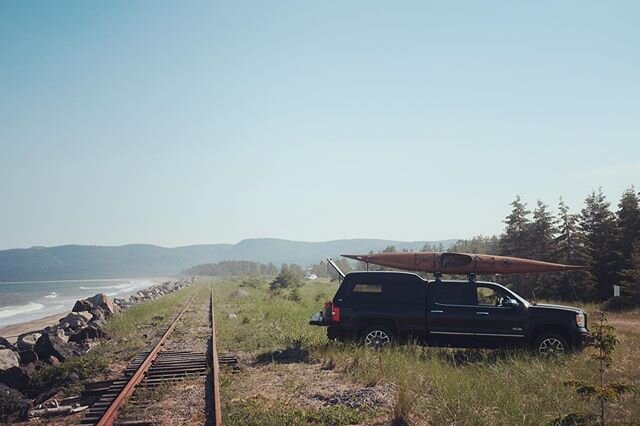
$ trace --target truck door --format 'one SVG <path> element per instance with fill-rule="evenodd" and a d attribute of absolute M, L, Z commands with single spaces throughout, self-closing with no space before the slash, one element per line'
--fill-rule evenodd
<path fill-rule="evenodd" d="M 427 319 L 428 335 L 429 339 L 446 342 L 461 346 L 472 340 L 475 332 L 474 324 L 476 317 L 476 288 L 474 283 L 454 281 L 450 282 L 442 281 L 429 282 L 429 290 Z"/>
<path fill-rule="evenodd" d="M 475 322 L 476 334 L 483 345 L 488 346 L 500 346 L 511 343 L 522 343 L 524 336 L 524 330 L 526 319 L 526 308 L 518 304 L 509 304 L 506 300 L 511 299 L 510 295 L 499 286 L 486 283 L 479 283 L 476 285 L 477 297 L 477 306 L 476 313 L 477 317 Z"/>

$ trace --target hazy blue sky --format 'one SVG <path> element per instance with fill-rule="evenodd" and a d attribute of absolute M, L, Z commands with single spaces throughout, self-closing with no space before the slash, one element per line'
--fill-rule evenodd
<path fill-rule="evenodd" d="M 96 244 L 154 243 L 168 246 L 212 242 L 234 242 L 247 237 L 277 237 L 311 241 L 364 237 L 410 240 L 455 238 L 499 232 L 517 193 L 533 206 L 537 198 L 555 206 L 560 195 L 577 211 L 590 191 L 601 186 L 615 206 L 623 189 L 640 180 L 640 2 L 562 1 L 447 2 L 301 1 L 47 2 L 1 1 L 0 7 L 0 248 L 71 243 Z"/>

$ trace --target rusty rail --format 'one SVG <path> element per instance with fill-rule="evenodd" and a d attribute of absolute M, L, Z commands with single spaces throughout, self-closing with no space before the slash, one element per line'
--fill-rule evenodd
<path fill-rule="evenodd" d="M 212 394 L 212 404 L 214 412 L 213 425 L 218 426 L 222 425 L 221 406 L 220 402 L 219 373 L 219 362 L 216 341 L 216 336 L 215 321 L 214 308 L 213 285 L 211 287 L 210 315 L 211 327 L 211 358 L 212 384 L 211 388 Z"/>
<path fill-rule="evenodd" d="M 170 326 L 165 332 L 159 341 L 146 357 L 135 373 L 130 379 L 122 391 L 115 398 L 96 425 L 101 426 L 112 426 L 117 419 L 119 410 L 124 406 L 129 398 L 133 393 L 137 385 L 144 379 L 147 372 L 158 355 L 167 337 L 171 334 L 182 317 L 193 301 L 193 296 L 184 308 L 175 319 Z"/>

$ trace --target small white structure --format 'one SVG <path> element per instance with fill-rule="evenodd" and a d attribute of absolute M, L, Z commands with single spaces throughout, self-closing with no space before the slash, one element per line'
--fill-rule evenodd
<path fill-rule="evenodd" d="M 306 275 L 305 275 L 304 279 L 312 281 L 317 279 L 318 278 L 316 274 L 310 273 Z"/>
<path fill-rule="evenodd" d="M 614 292 L 614 297 L 619 297 L 620 295 L 620 286 L 616 285 L 613 286 Z"/>

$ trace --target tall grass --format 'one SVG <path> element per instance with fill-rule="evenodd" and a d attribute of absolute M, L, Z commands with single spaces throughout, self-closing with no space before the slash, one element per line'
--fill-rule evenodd
<path fill-rule="evenodd" d="M 258 356 L 266 352 L 289 348 L 295 345 L 308 353 L 308 362 L 320 362 L 337 370 L 348 380 L 367 386 L 385 383 L 393 386 L 395 394 L 387 420 L 394 424 L 531 425 L 545 424 L 559 416 L 574 412 L 592 414 L 596 408 L 586 403 L 562 383 L 571 379 L 593 379 L 598 368 L 585 352 L 555 360 L 543 360 L 525 351 L 462 350 L 424 347 L 414 345 L 397 346 L 376 352 L 355 344 L 327 341 L 324 328 L 307 325 L 311 315 L 321 309 L 323 300 L 331 299 L 337 285 L 319 281 L 305 283 L 300 291 L 301 301 L 294 302 L 282 297 L 273 297 L 266 288 L 250 288 L 248 297 L 234 297 L 230 295 L 240 282 L 226 280 L 215 283 L 218 342 L 221 349 Z M 619 329 L 621 344 L 615 355 L 611 379 L 640 385 L 640 324 Z M 610 422 L 632 424 L 640 419 L 640 396 L 633 395 L 612 404 Z M 633 313 L 611 316 L 612 321 L 638 321 L 640 315 Z M 583 306 L 591 314 L 598 306 Z M 228 318 L 233 312 L 238 318 Z"/>

